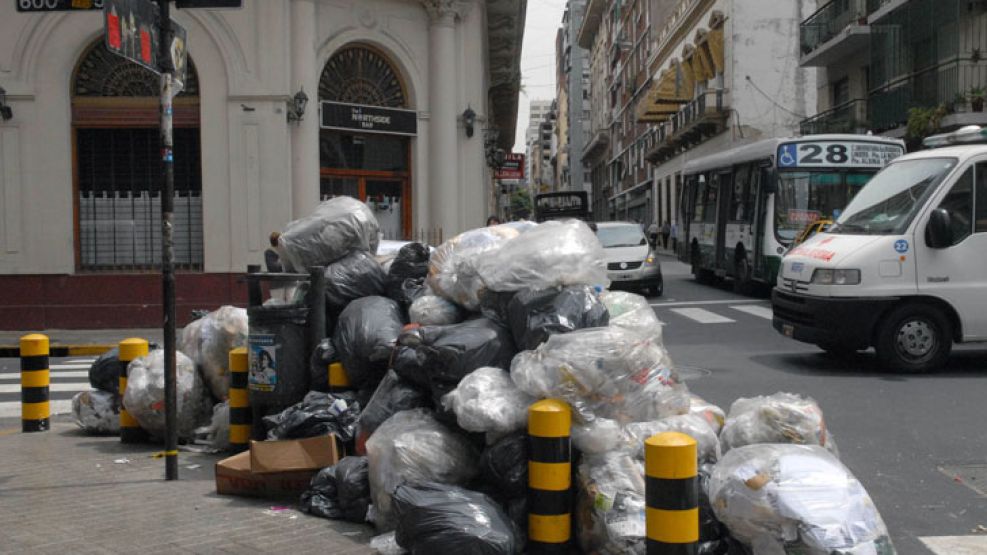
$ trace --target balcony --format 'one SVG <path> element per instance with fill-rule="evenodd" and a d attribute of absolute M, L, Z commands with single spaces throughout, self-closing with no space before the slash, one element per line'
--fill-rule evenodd
<path fill-rule="evenodd" d="M 654 146 L 646 153 L 645 158 L 655 164 L 659 164 L 721 132 L 726 128 L 730 110 L 725 104 L 722 90 L 708 90 L 684 106 L 668 120 L 659 125 L 654 141 Z"/>
<path fill-rule="evenodd" d="M 868 52 L 870 28 L 867 24 L 865 0 L 832 0 L 800 24 L 800 49 L 801 53 L 800 66 L 805 67 L 827 67 L 857 52 Z"/>
<path fill-rule="evenodd" d="M 882 18 L 907 3 L 911 0 L 867 0 L 866 12 L 869 20 L 872 23 Z"/>
<path fill-rule="evenodd" d="M 958 95 L 968 92 L 971 87 L 987 83 L 987 63 L 981 62 L 955 61 L 929 68 L 893 81 L 871 92 L 868 103 L 869 124 L 876 131 L 883 131 L 907 124 L 909 109 L 916 107 L 930 108 L 941 105 L 951 108 Z M 941 122 L 943 128 L 953 127 L 952 121 L 967 121 L 969 117 L 954 117 L 950 116 Z M 973 119 L 978 119 L 984 113 L 977 113 Z"/>
<path fill-rule="evenodd" d="M 805 135 L 832 133 L 865 134 L 869 127 L 867 120 L 867 99 L 856 99 L 837 106 L 831 109 L 804 120 L 800 124 L 800 134 Z"/>

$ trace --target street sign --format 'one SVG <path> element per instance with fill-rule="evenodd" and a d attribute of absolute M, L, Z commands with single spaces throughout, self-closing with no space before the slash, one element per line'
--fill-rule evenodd
<path fill-rule="evenodd" d="M 86 10 L 101 10 L 104 4 L 104 0 L 15 0 L 16 4 L 16 8 L 18 12 L 40 12 L 63 11 Z"/>
<path fill-rule="evenodd" d="M 156 73 L 160 73 L 160 39 L 157 6 L 149 0 L 103 0 L 105 5 L 104 12 L 105 41 L 108 49 L 112 52 L 130 60 Z M 173 38 L 170 49 L 171 56 L 175 71 L 176 89 L 180 91 L 187 77 L 187 30 L 172 20 Z"/>
<path fill-rule="evenodd" d="M 178 9 L 197 8 L 242 8 L 242 0 L 175 0 L 175 4 Z"/>
<path fill-rule="evenodd" d="M 325 129 L 331 129 L 369 133 L 381 133 L 412 136 L 417 135 L 417 112 L 413 110 L 399 109 L 326 101 L 322 101 L 321 106 L 321 127 Z"/>
<path fill-rule="evenodd" d="M 505 156 L 504 163 L 495 173 L 495 179 L 510 180 L 517 180 L 524 179 L 525 169 L 525 155 L 521 153 L 510 153 Z"/>

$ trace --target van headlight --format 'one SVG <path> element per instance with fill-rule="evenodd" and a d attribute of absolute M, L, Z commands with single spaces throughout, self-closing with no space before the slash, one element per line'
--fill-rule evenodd
<path fill-rule="evenodd" d="M 813 273 L 811 283 L 822 285 L 856 285 L 860 283 L 861 279 L 861 272 L 857 269 L 816 269 Z"/>

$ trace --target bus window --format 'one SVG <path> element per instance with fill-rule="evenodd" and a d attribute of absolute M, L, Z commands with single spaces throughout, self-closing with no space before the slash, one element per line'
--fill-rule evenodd
<path fill-rule="evenodd" d="M 976 211 L 975 218 L 976 223 L 975 230 L 976 233 L 987 232 L 987 163 L 978 163 L 976 166 L 976 178 L 975 207 Z"/>
<path fill-rule="evenodd" d="M 721 178 L 719 174 L 713 173 L 710 177 L 704 192 L 703 201 L 703 212 L 702 221 L 705 223 L 715 223 L 716 221 L 719 187 Z"/>
<path fill-rule="evenodd" d="M 690 190 L 691 188 L 690 202 L 692 206 L 692 221 L 698 223 L 703 222 L 704 217 L 704 207 L 706 192 L 706 180 L 704 174 L 699 176 L 690 178 Z"/>
<path fill-rule="evenodd" d="M 750 177 L 746 193 L 746 202 L 747 210 L 746 217 L 744 221 L 748 224 L 753 224 L 757 210 L 758 194 L 758 189 L 761 182 L 761 172 L 758 164 L 750 164 Z"/>
<path fill-rule="evenodd" d="M 730 204 L 729 221 L 734 222 L 746 222 L 749 218 L 748 212 L 751 206 L 748 201 L 750 186 L 751 169 L 750 165 L 743 165 L 737 167 L 735 171 Z"/>

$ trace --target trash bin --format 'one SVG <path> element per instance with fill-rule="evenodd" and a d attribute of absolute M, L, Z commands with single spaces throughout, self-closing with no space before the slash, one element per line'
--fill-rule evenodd
<path fill-rule="evenodd" d="M 248 314 L 248 387 L 252 418 L 252 439 L 262 440 L 266 438 L 266 431 L 261 418 L 281 411 L 301 401 L 310 389 L 308 365 L 312 350 L 325 335 L 325 323 L 323 307 L 324 279 L 321 268 L 314 268 L 307 274 L 271 273 L 248 273 L 247 280 L 249 297 Z"/>

